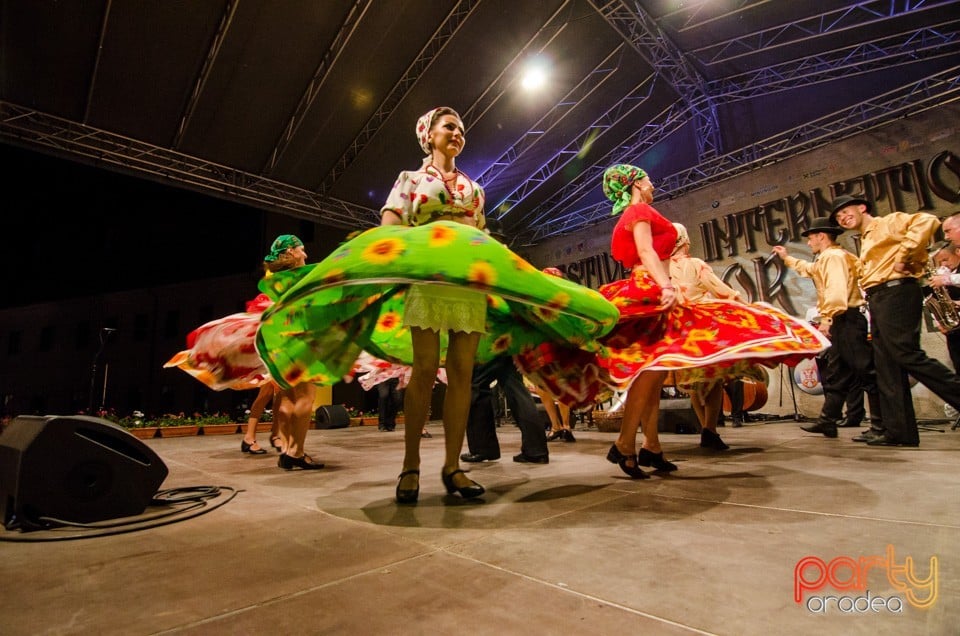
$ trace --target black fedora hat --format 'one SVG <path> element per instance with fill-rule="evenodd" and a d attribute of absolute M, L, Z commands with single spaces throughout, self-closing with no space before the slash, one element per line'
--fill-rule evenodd
<path fill-rule="evenodd" d="M 810 227 L 802 232 L 801 235 L 805 237 L 813 233 L 825 233 L 833 235 L 835 237 L 846 231 L 838 225 L 830 218 L 820 217 L 822 218 L 816 218 L 811 222 Z"/>
<path fill-rule="evenodd" d="M 841 195 L 832 202 L 832 212 L 829 218 L 834 222 L 837 212 L 844 207 L 854 204 L 861 204 L 865 206 L 868 213 L 871 212 L 871 203 L 866 199 L 860 196 Z"/>

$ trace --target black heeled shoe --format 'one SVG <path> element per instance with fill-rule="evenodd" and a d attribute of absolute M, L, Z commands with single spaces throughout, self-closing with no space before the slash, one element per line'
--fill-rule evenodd
<path fill-rule="evenodd" d="M 267 450 L 260 448 L 252 448 L 253 444 L 250 444 L 242 440 L 241 445 L 241 450 L 243 453 L 247 453 L 255 455 L 266 454 Z"/>
<path fill-rule="evenodd" d="M 546 437 L 547 441 L 552 441 L 561 440 L 564 438 L 563 429 L 552 432 L 547 438 Z"/>
<path fill-rule="evenodd" d="M 562 429 L 561 434 L 562 441 L 569 443 L 575 443 L 576 439 L 570 429 Z"/>
<path fill-rule="evenodd" d="M 720 437 L 716 432 L 705 428 L 701 432 L 701 437 L 700 446 L 703 448 L 707 448 L 720 451 L 729 449 L 729 447 Z"/>
<path fill-rule="evenodd" d="M 453 477 L 458 473 L 466 475 L 462 469 L 457 469 L 448 474 L 441 473 L 441 477 L 448 494 L 459 493 L 461 497 L 467 499 L 479 497 L 485 493 L 485 489 L 477 483 L 471 480 L 469 485 L 462 487 L 457 487 L 453 481 Z"/>
<path fill-rule="evenodd" d="M 278 436 L 270 436 L 270 442 L 271 446 L 279 453 L 283 452 L 282 444 L 279 443 L 281 438 Z"/>
<path fill-rule="evenodd" d="M 420 469 L 411 469 L 401 472 L 398 478 L 398 482 L 395 493 L 397 503 L 402 504 L 411 504 L 417 502 L 419 493 L 419 481 Z M 412 489 L 400 489 L 403 478 L 408 475 L 417 475 L 418 477 L 416 488 Z"/>
<path fill-rule="evenodd" d="M 613 444 L 607 454 L 607 460 L 619 466 L 621 470 L 633 479 L 646 479 L 650 477 L 638 467 L 636 455 L 625 455 L 617 448 L 616 444 Z M 633 462 L 632 466 L 626 462 Z"/>
<path fill-rule="evenodd" d="M 641 448 L 640 452 L 637 458 L 638 465 L 649 467 L 653 467 L 656 471 L 669 472 L 677 470 L 677 466 L 671 462 L 664 459 L 662 451 L 656 454 L 646 448 Z"/>
<path fill-rule="evenodd" d="M 306 455 L 299 457 L 292 457 L 283 452 L 279 457 L 278 462 L 278 466 L 285 470 L 291 470 L 295 468 L 299 468 L 305 470 L 316 470 L 324 468 L 324 464 L 319 462 L 314 461 Z"/>

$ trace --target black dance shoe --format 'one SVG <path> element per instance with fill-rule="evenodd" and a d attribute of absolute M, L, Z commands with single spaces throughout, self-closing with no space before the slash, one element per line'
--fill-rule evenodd
<path fill-rule="evenodd" d="M 488 457 L 480 454 L 467 452 L 460 455 L 460 460 L 469 463 L 480 463 L 486 461 L 495 461 L 499 459 L 499 456 L 495 457 Z"/>
<path fill-rule="evenodd" d="M 869 446 L 892 446 L 915 447 L 919 447 L 919 442 L 912 442 L 902 441 L 887 435 L 879 435 L 867 440 L 866 443 Z"/>
<path fill-rule="evenodd" d="M 729 449 L 729 446 L 725 443 L 723 441 L 717 433 L 709 429 L 704 428 L 701 432 L 701 437 L 700 446 L 703 448 L 707 448 L 720 451 Z"/>
<path fill-rule="evenodd" d="M 836 423 L 829 423 L 822 421 L 817 421 L 816 423 L 806 426 L 800 426 L 801 430 L 812 433 L 820 433 L 829 438 L 836 438 L 838 435 Z"/>
<path fill-rule="evenodd" d="M 419 477 L 420 473 L 419 469 L 413 469 L 402 471 L 398 477 L 398 482 L 395 493 L 397 503 L 402 504 L 412 504 L 418 502 L 419 488 Z M 418 475 L 416 487 L 412 489 L 400 489 L 403 478 L 408 475 Z"/>
<path fill-rule="evenodd" d="M 619 451 L 615 444 L 613 444 L 607 454 L 607 460 L 618 465 L 622 471 L 633 479 L 646 479 L 650 477 L 639 468 L 636 455 L 625 455 Z M 632 461 L 632 465 L 627 463 Z"/>
<path fill-rule="evenodd" d="M 324 463 L 315 462 L 310 458 L 306 454 L 300 457 L 292 457 L 283 452 L 279 457 L 278 462 L 278 466 L 285 470 L 293 470 L 295 467 L 303 470 L 316 470 L 324 468 Z"/>
<path fill-rule="evenodd" d="M 241 445 L 241 450 L 243 453 L 247 453 L 255 455 L 265 454 L 268 452 L 264 449 L 260 448 L 253 448 L 253 444 L 250 444 L 242 440 Z"/>
<path fill-rule="evenodd" d="M 555 441 L 564 439 L 563 429 L 551 432 L 547 437 L 547 441 Z"/>
<path fill-rule="evenodd" d="M 642 447 L 637 458 L 637 462 L 639 466 L 653 467 L 655 470 L 663 472 L 671 472 L 677 470 L 677 466 L 671 462 L 664 459 L 663 452 L 655 453 Z"/>
<path fill-rule="evenodd" d="M 872 439 L 882 436 L 882 433 L 878 433 L 871 429 L 869 429 L 860 435 L 850 438 L 855 442 L 867 442 Z"/>
<path fill-rule="evenodd" d="M 561 431 L 562 435 L 562 441 L 569 443 L 573 443 L 577 441 L 570 429 L 564 429 Z"/>
<path fill-rule="evenodd" d="M 521 452 L 521 453 L 513 457 L 513 461 L 519 463 L 549 464 L 549 455 L 542 455 L 534 456 Z"/>
<path fill-rule="evenodd" d="M 457 469 L 448 474 L 441 473 L 441 478 L 448 494 L 459 493 L 461 497 L 466 499 L 479 497 L 485 493 L 485 489 L 477 483 L 468 479 L 469 485 L 463 487 L 459 487 L 454 484 L 453 477 L 458 473 L 466 475 L 461 469 Z"/>

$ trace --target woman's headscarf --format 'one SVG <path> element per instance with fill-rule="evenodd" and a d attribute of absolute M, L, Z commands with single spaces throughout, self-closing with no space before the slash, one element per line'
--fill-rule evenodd
<path fill-rule="evenodd" d="M 266 262 L 273 262 L 277 260 L 283 252 L 289 249 L 303 246 L 303 243 L 297 236 L 289 234 L 285 234 L 277 237 L 271 246 L 270 251 L 263 259 Z"/>
<path fill-rule="evenodd" d="M 423 115 L 417 120 L 416 129 L 416 133 L 419 144 L 425 154 L 430 155 L 431 153 L 429 135 L 433 118 L 439 108 L 434 108 Z"/>
<path fill-rule="evenodd" d="M 613 204 L 612 215 L 618 215 L 631 201 L 631 188 L 634 182 L 648 176 L 643 169 L 626 164 L 619 164 L 609 167 L 605 172 L 603 178 L 603 193 Z"/>

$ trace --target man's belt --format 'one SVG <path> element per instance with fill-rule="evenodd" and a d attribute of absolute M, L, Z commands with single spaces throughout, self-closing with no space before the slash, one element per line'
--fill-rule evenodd
<path fill-rule="evenodd" d="M 865 294 L 868 299 L 875 293 L 881 289 L 893 287 L 906 284 L 918 284 L 917 279 L 910 277 L 904 277 L 890 280 L 870 287 L 865 289 Z"/>

